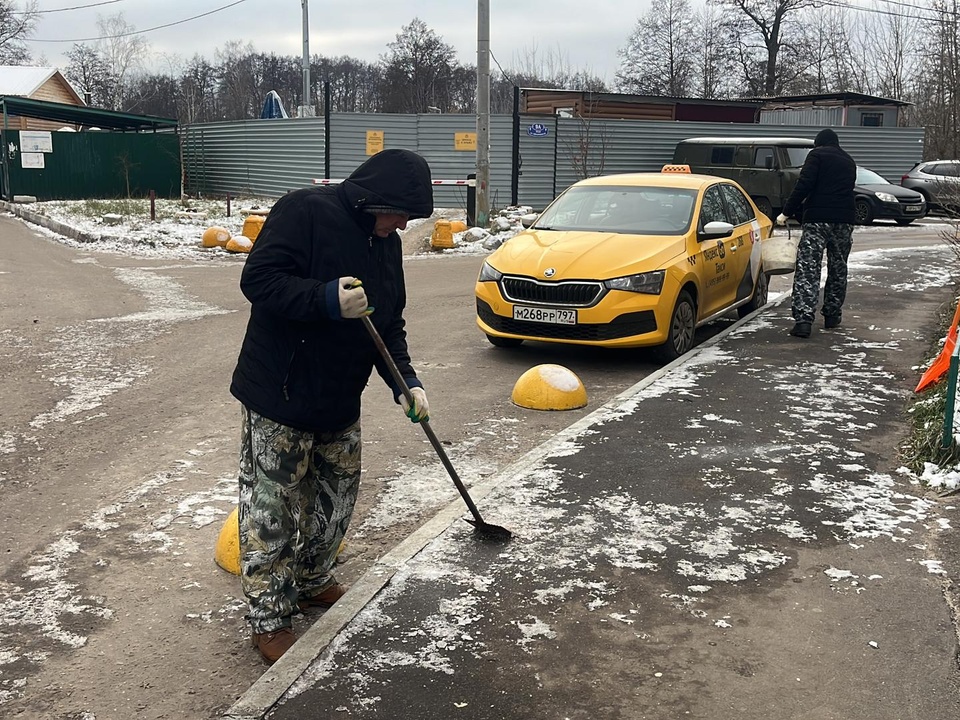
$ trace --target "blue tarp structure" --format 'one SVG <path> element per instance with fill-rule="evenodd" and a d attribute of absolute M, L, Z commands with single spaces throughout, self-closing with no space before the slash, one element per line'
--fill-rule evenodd
<path fill-rule="evenodd" d="M 276 92 L 271 90 L 266 96 L 260 116 L 261 119 L 289 118 L 284 108 L 281 100 L 279 96 Z"/>

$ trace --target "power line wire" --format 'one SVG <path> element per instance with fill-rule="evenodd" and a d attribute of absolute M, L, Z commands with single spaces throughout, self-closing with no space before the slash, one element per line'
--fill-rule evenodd
<path fill-rule="evenodd" d="M 37 10 L 32 12 L 22 11 L 18 11 L 13 14 L 24 15 L 35 15 L 56 13 L 84 9 L 106 5 L 113 4 L 124 1 L 125 0 L 103 0 L 105 1 L 82 5 L 55 9 Z"/>
<path fill-rule="evenodd" d="M 936 15 L 915 15 L 897 12 L 874 7 L 874 8 L 843 2 L 839 0 L 820 0 L 821 5 L 855 11 L 926 22 L 943 22 L 945 17 L 957 20 L 960 16 L 960 12 L 913 5 L 906 3 L 896 2 L 896 0 L 876 0 L 892 5 L 900 6 L 923 12 L 932 12 Z"/>
<path fill-rule="evenodd" d="M 114 39 L 144 34 L 150 32 L 182 24 L 205 17 L 245 2 L 248 0 L 236 0 L 236 1 L 204 13 L 180 20 L 144 29 L 108 36 L 71 39 L 60 39 L 56 40 L 44 39 L 31 39 L 27 42 L 50 43 L 69 43 L 90 42 L 102 40 Z"/>

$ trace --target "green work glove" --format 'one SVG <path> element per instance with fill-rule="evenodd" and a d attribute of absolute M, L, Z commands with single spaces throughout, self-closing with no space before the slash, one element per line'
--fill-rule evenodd
<path fill-rule="evenodd" d="M 409 389 L 414 401 L 412 408 L 403 394 L 400 398 L 400 403 L 405 413 L 414 423 L 418 423 L 423 420 L 429 420 L 429 408 L 426 394 L 422 387 L 414 387 Z"/>

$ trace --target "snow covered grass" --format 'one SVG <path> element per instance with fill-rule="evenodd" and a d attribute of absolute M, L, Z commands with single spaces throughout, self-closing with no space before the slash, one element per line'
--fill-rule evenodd
<path fill-rule="evenodd" d="M 221 258 L 237 255 L 220 248 L 203 248 L 200 241 L 204 230 L 212 226 L 225 227 L 233 237 L 242 234 L 244 219 L 253 210 L 268 211 L 276 199 L 261 197 L 231 198 L 228 216 L 226 198 L 173 200 L 155 199 L 152 219 L 149 199 L 94 199 L 71 201 L 44 201 L 27 206 L 28 210 L 48 217 L 75 229 L 95 241 L 83 243 L 92 249 L 141 256 L 172 255 L 180 257 L 196 257 Z M 526 207 L 504 209 L 494 213 L 488 228 L 471 227 L 453 235 L 453 248 L 429 250 L 437 254 L 487 254 L 511 237 L 522 230 L 520 217 L 531 210 Z M 462 211 L 438 208 L 433 218 L 410 222 L 407 232 L 431 231 L 434 220 L 462 216 Z"/>

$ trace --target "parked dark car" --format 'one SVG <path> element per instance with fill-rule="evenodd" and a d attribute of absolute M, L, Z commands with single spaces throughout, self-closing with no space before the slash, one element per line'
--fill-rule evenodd
<path fill-rule="evenodd" d="M 877 173 L 864 167 L 857 166 L 857 173 L 855 190 L 856 224 L 870 224 L 876 219 L 893 219 L 898 225 L 907 225 L 916 219 L 925 217 L 928 209 L 925 197 L 920 192 L 896 185 L 891 183 Z"/>
<path fill-rule="evenodd" d="M 960 199 L 960 160 L 933 160 L 919 163 L 901 177 L 900 185 L 923 194 L 929 206 L 944 209 L 955 209 Z"/>

